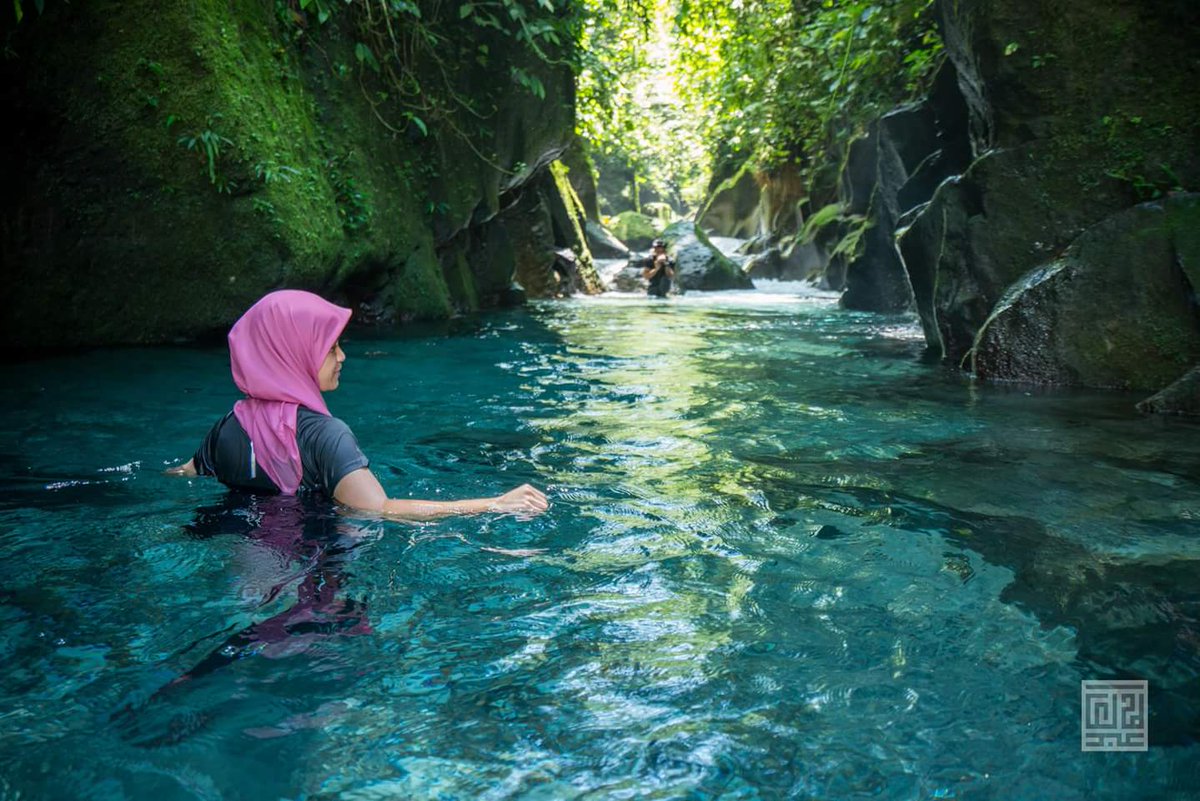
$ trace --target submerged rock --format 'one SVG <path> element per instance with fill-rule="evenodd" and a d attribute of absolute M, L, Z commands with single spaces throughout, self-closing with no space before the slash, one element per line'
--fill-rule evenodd
<path fill-rule="evenodd" d="M 1063 255 L 1026 274 L 1006 292 L 978 334 L 972 353 L 973 370 L 983 378 L 1101 387 L 1160 389 L 1200 359 L 1200 321 L 1195 302 L 1195 288 L 1182 264 L 1200 264 L 1200 241 L 1191 233 L 1200 227 L 1200 195 L 1179 195 L 1162 202 L 1148 203 L 1109 217 L 1080 236 Z"/>
<path fill-rule="evenodd" d="M 1144 413 L 1174 414 L 1200 416 L 1200 366 L 1197 366 L 1163 390 L 1138 404 L 1137 409 Z"/>

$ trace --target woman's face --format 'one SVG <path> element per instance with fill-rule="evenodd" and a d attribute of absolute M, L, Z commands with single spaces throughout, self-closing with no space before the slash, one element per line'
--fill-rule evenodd
<path fill-rule="evenodd" d="M 336 390 L 339 384 L 341 367 L 346 357 L 339 344 L 336 342 L 326 355 L 318 373 L 319 387 L 322 392 Z"/>

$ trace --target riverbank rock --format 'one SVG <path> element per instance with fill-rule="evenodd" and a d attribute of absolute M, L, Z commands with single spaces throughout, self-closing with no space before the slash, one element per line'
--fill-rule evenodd
<path fill-rule="evenodd" d="M 521 62 L 533 58 L 511 38 L 470 26 L 446 41 L 446 48 L 486 46 L 496 63 L 519 64 L 546 89 L 542 99 L 510 80 L 508 69 L 491 70 L 468 59 L 456 67 L 473 94 L 498 109 L 485 131 L 466 139 L 448 127 L 404 117 L 402 110 L 370 100 L 389 88 L 366 64 L 355 7 L 339 5 L 326 24 L 305 26 L 306 11 L 279 15 L 271 4 L 170 4 L 100 0 L 83 4 L 51 3 L 14 26 L 6 22 L 6 47 L 18 56 L 0 61 L 0 96 L 14 123 L 0 128 L 5 157 L 0 165 L 0 235 L 9 305 L 0 330 L 13 352 L 107 344 L 167 341 L 222 333 L 258 296 L 277 287 L 309 288 L 346 304 L 384 310 L 393 320 L 445 316 L 498 299 L 513 276 L 488 273 L 506 262 L 475 258 L 470 251 L 488 224 L 573 141 L 573 80 L 569 68 Z M 431 88 L 446 81 L 434 64 L 415 66 Z"/>
<path fill-rule="evenodd" d="M 1143 413 L 1174 414 L 1193 416 L 1200 416 L 1200 366 L 1197 366 L 1173 383 L 1153 396 L 1139 403 L 1136 408 Z"/>
<path fill-rule="evenodd" d="M 762 221 L 759 213 L 760 189 L 750 165 L 745 164 L 711 188 L 706 202 L 697 217 L 697 221 L 701 228 L 719 236 L 749 239 L 762 233 Z"/>
<path fill-rule="evenodd" d="M 843 214 L 865 217 L 868 226 L 862 234 L 861 252 L 846 265 L 843 307 L 861 310 L 899 312 L 914 306 L 914 294 L 906 266 L 896 245 L 895 234 L 906 214 L 930 200 L 940 182 L 965 169 L 969 163 L 969 143 L 966 136 L 966 105 L 957 90 L 956 71 L 949 61 L 938 70 L 929 99 L 892 110 L 870 126 L 867 135 L 852 144 L 840 184 Z"/>
<path fill-rule="evenodd" d="M 596 258 L 627 258 L 630 253 L 630 249 L 608 229 L 600 223 L 592 220 L 587 220 L 585 224 L 585 233 L 589 247 Z"/>
<path fill-rule="evenodd" d="M 659 230 L 653 218 L 630 210 L 622 212 L 613 218 L 610 230 L 616 237 L 630 249 L 641 250 L 649 248 L 653 240 L 658 236 Z"/>
<path fill-rule="evenodd" d="M 972 367 L 981 378 L 1024 381 L 1036 383 L 1160 390 L 1200 360 L 1200 315 L 1197 311 L 1195 279 L 1200 275 L 1200 195 L 1192 194 L 1141 205 L 1117 214 L 1090 228 L 1060 256 L 1022 277 L 1002 297 L 980 331 L 972 351 Z"/>
<path fill-rule="evenodd" d="M 643 261 L 647 254 L 638 254 L 634 253 L 626 264 L 613 277 L 610 288 L 620 292 L 647 292 L 648 282 L 642 277 Z"/>
<path fill-rule="evenodd" d="M 580 138 L 575 138 L 559 159 L 567 168 L 567 176 L 574 191 L 582 204 L 587 220 L 599 222 L 600 215 L 594 165 Z"/>
<path fill-rule="evenodd" d="M 676 283 L 685 290 L 753 289 L 753 284 L 750 278 L 731 260 L 714 247 L 703 232 L 691 220 L 672 224 L 663 232 L 662 237 L 668 244 L 668 251 L 676 263 Z"/>
<path fill-rule="evenodd" d="M 766 279 L 779 280 L 783 270 L 783 258 L 779 249 L 773 247 L 766 251 L 752 256 L 748 259 L 743 267 L 743 271 L 753 279 Z"/>
<path fill-rule="evenodd" d="M 898 238 L 926 339 L 931 351 L 958 363 L 972 346 L 977 333 L 1003 294 L 1027 273 L 1070 244 L 1085 229 L 1128 203 L 1123 189 L 1114 181 L 1101 181 L 1088 192 L 1080 192 L 1078 181 L 1080 163 L 1053 158 L 1054 146 L 1046 142 L 1034 142 L 1007 150 L 994 150 L 977 160 L 963 175 L 940 186 L 933 199 Z"/>
<path fill-rule="evenodd" d="M 1193 4 L 1147 4 L 1126 0 L 1101 0 L 1086 7 L 1007 0 L 960 3 L 942 0 L 938 4 L 947 54 L 958 72 L 957 82 L 968 111 L 968 138 L 976 159 L 959 179 L 941 184 L 923 211 L 901 227 L 900 248 L 930 350 L 956 363 L 972 348 L 980 329 L 1010 287 L 1058 253 L 1085 230 L 1121 210 L 1179 186 L 1200 186 L 1200 156 L 1189 121 L 1200 118 L 1200 96 L 1193 90 L 1200 78 L 1200 41 L 1190 33 L 1200 21 L 1200 9 Z"/>

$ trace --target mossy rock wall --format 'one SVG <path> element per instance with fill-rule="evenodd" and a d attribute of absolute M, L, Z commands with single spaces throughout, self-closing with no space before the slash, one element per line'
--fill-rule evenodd
<path fill-rule="evenodd" d="M 1082 231 L 1120 210 L 1175 189 L 1200 187 L 1200 67 L 1200 42 L 1194 34 L 1200 15 L 1196 4 L 1106 0 L 1082 5 L 1064 0 L 982 0 L 973 3 L 939 2 L 947 53 L 957 69 L 959 87 L 969 112 L 969 136 L 976 160 L 959 181 L 942 185 L 925 211 L 907 229 L 899 244 L 931 349 L 958 363 L 969 349 L 984 322 L 1009 286 L 1074 240 Z"/>
<path fill-rule="evenodd" d="M 413 125 L 388 131 L 372 104 L 382 91 L 355 56 L 356 34 L 346 11 L 300 40 L 275 3 L 202 1 L 187 4 L 93 0 L 86 3 L 52 3 L 4 32 L 17 57 L 0 63 L 5 105 L 12 115 L 0 135 L 4 150 L 0 243 L 10 299 L 2 333 L 16 352 L 99 344 L 167 341 L 221 332 L 264 291 L 285 286 L 311 289 L 387 318 L 439 317 L 486 302 L 478 269 L 459 234 L 494 217 L 502 194 L 536 178 L 571 141 L 573 86 L 569 71 L 528 65 L 547 88 L 544 100 L 506 79 L 485 84 L 498 111 L 486 124 L 456 134 L 430 120 L 426 137 Z M 520 58 L 516 44 L 495 36 L 494 58 Z"/>

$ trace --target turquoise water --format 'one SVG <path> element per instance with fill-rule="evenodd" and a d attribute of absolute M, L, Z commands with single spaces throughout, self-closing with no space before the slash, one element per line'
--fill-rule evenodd
<path fill-rule="evenodd" d="M 395 496 L 454 497 L 494 494 L 528 480 L 546 489 L 554 506 L 535 521 L 480 516 L 420 526 L 341 516 L 323 504 L 229 496 L 215 482 L 161 476 L 235 400 L 223 349 L 121 349 L 7 367 L 0 427 L 0 799 L 565 798 L 1192 799 L 1200 785 L 1200 425 L 1132 415 L 1133 396 L 983 386 L 924 362 L 914 320 L 838 311 L 827 298 L 744 293 L 550 303 L 390 337 L 354 335 L 332 411 L 352 425 L 381 480 Z M 1080 753 L 1080 679 L 1115 677 L 1150 681 L 1151 745 L 1147 753 Z"/>

